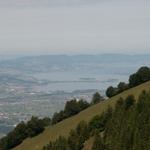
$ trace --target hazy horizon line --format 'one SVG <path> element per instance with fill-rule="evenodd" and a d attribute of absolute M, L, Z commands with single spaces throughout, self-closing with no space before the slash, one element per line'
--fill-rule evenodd
<path fill-rule="evenodd" d="M 55 54 L 49 54 L 51 53 L 46 54 L 42 53 L 44 54 L 40 53 L 42 54 L 32 54 L 34 53 L 30 54 L 0 54 L 0 56 L 5 56 L 3 57 L 7 56 L 5 57 L 18 56 L 91 56 L 106 55 L 120 55 L 135 56 L 146 55 L 150 55 L 150 53 L 116 53 L 118 52 L 110 53 L 102 53 L 104 52 L 95 54 L 88 53 L 84 53 L 70 54 L 65 53 Z"/>

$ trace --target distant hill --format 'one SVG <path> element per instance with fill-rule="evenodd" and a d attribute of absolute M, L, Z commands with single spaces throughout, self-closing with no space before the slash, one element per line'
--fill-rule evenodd
<path fill-rule="evenodd" d="M 66 71 L 71 70 L 78 69 L 81 71 L 86 69 L 83 68 L 87 67 L 92 68 L 89 70 L 96 70 L 97 68 L 96 64 L 100 64 L 99 68 L 101 69 L 101 72 L 106 71 L 104 72 L 108 71 L 109 72 L 111 67 L 111 72 L 112 71 L 114 71 L 118 68 L 118 69 L 122 69 L 118 67 L 122 65 L 111 65 L 114 64 L 120 63 L 123 64 L 127 64 L 127 67 L 132 64 L 132 67 L 135 66 L 140 67 L 138 66 L 145 65 L 149 65 L 150 55 L 145 54 L 141 55 L 134 55 L 116 54 L 103 54 L 99 55 L 51 55 L 31 56 L 22 56 L 11 59 L 5 59 L 7 60 L 2 59 L 0 65 L 0 69 L 2 70 L 7 68 L 7 70 L 9 69 L 19 71 L 30 72 L 34 71 L 35 72 L 62 71 Z M 133 68 L 129 68 L 127 69 L 129 70 L 124 70 L 124 72 L 128 72 L 129 71 L 133 72 Z M 112 66 L 107 68 L 107 63 L 108 64 Z M 101 65 L 104 64 L 106 65 Z M 106 67 L 101 67 L 104 66 Z"/>
<path fill-rule="evenodd" d="M 22 144 L 15 148 L 13 149 L 16 150 L 40 150 L 46 145 L 50 142 L 48 141 L 52 141 L 56 140 L 60 135 L 67 137 L 70 131 L 70 130 L 75 128 L 79 122 L 83 120 L 88 121 L 93 117 L 102 113 L 103 112 L 110 106 L 114 107 L 114 106 L 116 102 L 120 97 L 125 98 L 129 95 L 132 94 L 134 95 L 136 99 L 137 99 L 140 93 L 144 90 L 149 91 L 150 87 L 150 82 L 147 82 L 143 84 L 134 88 L 128 90 L 120 94 L 100 103 L 90 107 L 77 115 L 63 121 L 53 126 L 46 128 L 46 130 L 41 134 L 40 135 L 30 139 L 26 139 Z"/>

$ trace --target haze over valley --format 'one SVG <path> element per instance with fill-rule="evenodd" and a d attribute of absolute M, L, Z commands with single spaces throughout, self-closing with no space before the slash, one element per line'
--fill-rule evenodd
<path fill-rule="evenodd" d="M 1 135 L 8 133 L 16 124 L 23 120 L 25 121 L 29 120 L 33 116 L 46 117 L 51 117 L 54 112 L 61 110 L 64 106 L 66 101 L 75 98 L 79 99 L 82 98 L 91 101 L 92 96 L 97 90 L 104 96 L 105 91 L 107 87 L 111 85 L 115 86 L 121 81 L 128 82 L 128 76 L 139 68 L 139 66 L 150 66 L 150 55 L 134 55 L 112 54 L 102 54 L 100 55 L 75 55 L 71 56 L 67 55 L 53 55 L 29 56 L 7 57 L 1 57 L 4 58 L 0 60 L 0 127 L 0 131 Z"/>

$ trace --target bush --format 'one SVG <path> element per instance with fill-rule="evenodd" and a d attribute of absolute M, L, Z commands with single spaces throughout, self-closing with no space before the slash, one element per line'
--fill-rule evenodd
<path fill-rule="evenodd" d="M 128 89 L 128 84 L 124 83 L 125 82 L 120 82 L 118 85 L 118 92 L 120 93 Z"/>
<path fill-rule="evenodd" d="M 26 125 L 27 127 L 27 131 L 28 137 L 33 137 L 44 131 L 44 126 L 41 120 L 36 117 L 32 117 L 30 121 L 28 121 Z"/>
<path fill-rule="evenodd" d="M 105 150 L 105 148 L 103 140 L 100 135 L 101 134 L 96 134 L 94 138 L 94 142 L 93 145 L 92 150 Z"/>
<path fill-rule="evenodd" d="M 42 149 L 44 150 L 68 150 L 68 145 L 67 140 L 63 137 L 60 136 L 55 142 L 51 142 L 46 146 Z"/>
<path fill-rule="evenodd" d="M 146 67 L 141 67 L 136 73 L 132 74 L 129 78 L 129 85 L 130 87 L 134 87 L 145 82 L 150 80 L 150 68 Z"/>
<path fill-rule="evenodd" d="M 70 137 L 69 135 L 68 141 L 69 149 L 72 150 L 79 150 L 83 148 L 84 144 L 84 143 L 88 138 L 90 133 L 89 132 L 88 126 L 86 122 L 85 121 L 81 121 L 78 125 L 74 131 L 73 129 L 70 133 Z"/>
<path fill-rule="evenodd" d="M 75 99 L 74 99 L 70 101 L 67 101 L 65 106 L 64 110 L 63 110 L 58 113 L 54 113 L 53 117 L 52 118 L 52 124 L 55 124 L 67 118 L 77 114 L 81 111 L 85 109 L 90 106 L 90 104 L 82 99 L 78 101 Z"/>
<path fill-rule="evenodd" d="M 100 115 L 98 115 L 92 118 L 90 122 L 89 123 L 89 129 L 92 134 L 95 133 L 99 132 L 97 133 L 104 131 L 107 123 L 111 117 L 112 115 L 113 110 L 112 109 L 111 107 L 108 107 L 107 111 L 106 111 Z"/>
<path fill-rule="evenodd" d="M 68 139 L 59 139 L 54 142 L 51 142 L 47 148 L 48 149 L 43 149 L 45 150 L 63 150 L 63 148 L 67 150 L 79 150 L 83 149 L 84 144 L 86 140 L 90 138 L 91 136 L 94 137 L 94 141 L 93 145 L 92 150 L 142 150 L 149 150 L 150 144 L 150 137 L 149 139 L 150 131 L 150 93 L 143 92 L 142 95 L 141 94 L 137 103 L 136 104 L 134 98 L 131 94 L 125 99 L 120 98 L 117 102 L 115 107 L 113 111 L 112 108 L 108 108 L 108 110 L 101 115 L 93 118 L 88 125 L 84 121 L 79 124 L 75 129 L 70 132 Z M 60 146 L 54 149 L 52 148 L 57 145 L 57 146 Z M 61 149 L 61 144 L 63 147 L 62 149 Z M 95 134 L 90 134 L 93 133 Z"/>
<path fill-rule="evenodd" d="M 8 134 L 8 135 L 1 139 L 0 142 L 0 149 L 4 150 L 8 150 L 13 148 L 18 145 L 22 143 L 22 141 L 28 137 L 32 137 L 37 135 L 41 133 L 42 132 L 43 132 L 45 126 L 49 125 L 51 123 L 50 119 L 46 118 L 42 119 L 38 119 L 37 117 L 32 117 L 27 123 L 23 122 L 19 123 L 15 128 L 14 130 L 9 133 Z"/>
<path fill-rule="evenodd" d="M 104 99 L 97 91 L 93 96 L 91 104 L 94 105 L 92 104 L 96 104 L 104 100 Z"/>
<path fill-rule="evenodd" d="M 111 86 L 107 88 L 106 92 L 106 96 L 110 98 L 114 96 L 118 93 L 118 89 Z"/>
<path fill-rule="evenodd" d="M 46 146 L 42 149 L 45 150 L 81 150 L 83 148 L 84 144 L 84 142 L 88 139 L 90 134 L 89 135 L 89 131 L 87 123 L 83 121 L 81 121 L 75 129 L 70 131 L 70 133 L 68 139 L 67 139 L 63 137 L 59 137 L 56 141 L 52 142 L 51 142 Z"/>
<path fill-rule="evenodd" d="M 133 95 L 129 95 L 126 99 L 124 103 L 125 103 L 125 106 L 124 106 L 126 110 L 130 108 L 130 107 L 134 105 L 135 101 L 135 99 Z"/>
<path fill-rule="evenodd" d="M 131 75 L 130 74 L 129 80 L 129 84 L 123 83 L 125 82 L 120 82 L 117 87 L 113 87 L 111 86 L 107 88 L 106 92 L 106 96 L 110 98 L 128 89 L 136 86 L 148 81 L 150 81 L 150 68 L 146 67 L 141 67 L 137 72 Z"/>

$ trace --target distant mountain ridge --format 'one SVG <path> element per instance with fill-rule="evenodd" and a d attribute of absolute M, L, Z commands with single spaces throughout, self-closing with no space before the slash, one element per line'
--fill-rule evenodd
<path fill-rule="evenodd" d="M 141 63 L 143 66 L 145 62 L 149 63 L 150 65 L 150 54 L 136 55 L 115 54 L 102 54 L 100 55 L 56 55 L 49 55 L 33 56 L 29 56 L 21 57 L 14 59 L 7 60 L 1 61 L 0 66 L 1 69 L 10 68 L 10 69 L 19 70 L 24 70 L 28 71 L 31 70 L 41 72 L 41 68 L 43 72 L 44 71 L 48 70 L 57 71 L 57 69 L 61 71 L 70 69 L 74 70 L 75 68 L 75 66 L 80 67 L 84 67 L 93 64 L 93 65 L 105 63 L 107 64 L 112 63 L 114 64 L 119 63 L 130 63 L 134 65 L 137 63 L 140 65 Z"/>

